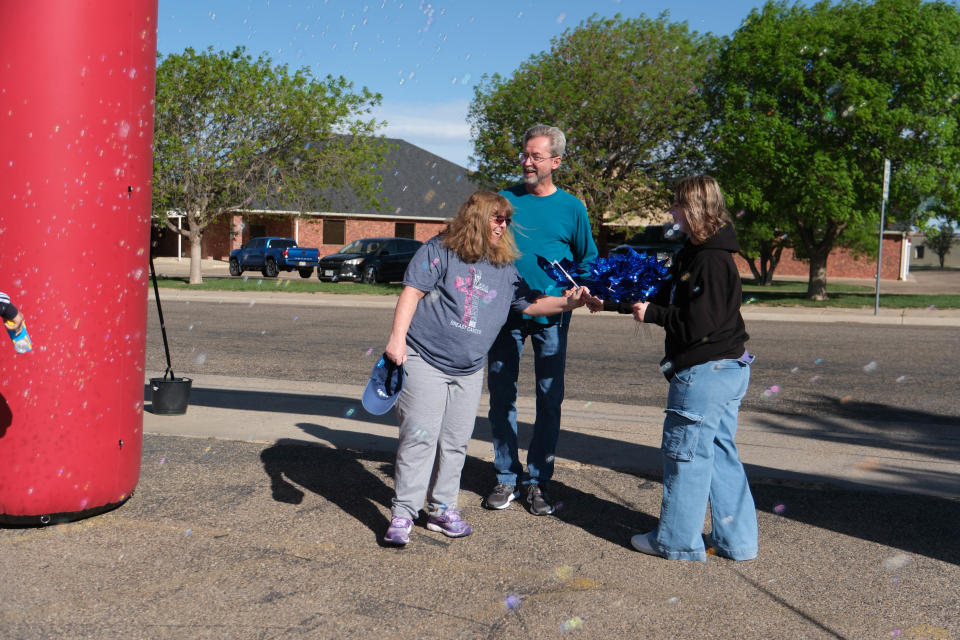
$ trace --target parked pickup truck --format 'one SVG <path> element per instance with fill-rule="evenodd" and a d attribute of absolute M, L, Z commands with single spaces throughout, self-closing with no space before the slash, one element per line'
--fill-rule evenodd
<path fill-rule="evenodd" d="M 290 238 L 276 237 L 254 237 L 240 248 L 232 251 L 229 257 L 229 273 L 234 276 L 240 276 L 244 270 L 260 270 L 265 277 L 276 277 L 280 271 L 290 271 L 297 270 L 302 278 L 310 278 L 318 262 L 318 249 L 298 247 L 296 241 Z"/>

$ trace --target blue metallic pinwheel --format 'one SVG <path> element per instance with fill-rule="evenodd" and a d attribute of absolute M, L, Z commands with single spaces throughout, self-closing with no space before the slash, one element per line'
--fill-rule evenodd
<path fill-rule="evenodd" d="M 602 299 L 620 303 L 630 303 L 647 300 L 654 295 L 670 277 L 669 268 L 669 260 L 658 260 L 655 254 L 639 253 L 630 249 L 625 253 L 611 255 L 607 258 L 597 258 L 593 263 L 583 266 L 568 260 L 550 261 L 538 255 L 537 260 L 540 267 L 560 286 L 566 286 L 572 283 L 588 287 L 592 294 Z"/>

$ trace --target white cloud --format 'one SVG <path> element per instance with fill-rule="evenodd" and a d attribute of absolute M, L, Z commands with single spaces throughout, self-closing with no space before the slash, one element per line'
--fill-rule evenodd
<path fill-rule="evenodd" d="M 387 128 L 380 130 L 388 137 L 402 139 L 464 167 L 468 167 L 468 157 L 473 151 L 469 125 L 466 120 L 469 101 L 456 101 L 443 103 L 420 103 L 384 102 L 373 114 L 376 119 L 388 121 Z"/>

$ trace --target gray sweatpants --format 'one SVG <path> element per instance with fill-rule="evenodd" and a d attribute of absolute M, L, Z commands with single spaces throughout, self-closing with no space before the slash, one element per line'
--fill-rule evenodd
<path fill-rule="evenodd" d="M 483 368 L 466 376 L 456 376 L 445 373 L 427 363 L 414 351 L 408 347 L 403 390 L 397 402 L 397 413 L 399 421 L 399 440 L 395 466 L 395 495 L 392 501 L 392 516 L 414 519 L 427 499 L 429 513 L 457 509 L 460 479 L 469 439 L 474 428 L 483 382 Z"/>

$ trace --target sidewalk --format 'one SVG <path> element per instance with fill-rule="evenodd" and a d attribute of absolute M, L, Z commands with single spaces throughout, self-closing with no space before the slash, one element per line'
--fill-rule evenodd
<path fill-rule="evenodd" d="M 839 418 L 807 418 L 744 412 L 740 417 L 737 439 L 740 454 L 752 481 L 771 481 L 872 491 L 892 491 L 960 500 L 960 433 L 948 432 L 941 426 L 911 425 L 911 429 L 891 430 L 889 424 L 873 424 Z M 190 407 L 184 416 L 157 416 L 145 410 L 143 433 L 266 443 L 309 435 L 310 440 L 337 448 L 395 452 L 397 425 L 393 414 L 370 416 L 359 403 L 363 387 L 338 384 L 210 375 L 194 376 Z M 660 444 L 663 408 L 605 403 L 570 403 L 564 403 L 561 445 L 557 453 L 557 464 L 598 466 L 656 477 L 661 471 Z M 467 454 L 488 463 L 493 460 L 485 408 L 489 402 L 485 393 L 481 398 L 477 426 Z M 535 398 L 518 398 L 519 421 L 529 430 L 535 417 Z M 145 377 L 162 377 L 163 371 L 154 371 Z M 303 428 L 322 420 L 323 427 Z M 530 439 L 521 432 L 520 442 Z"/>

